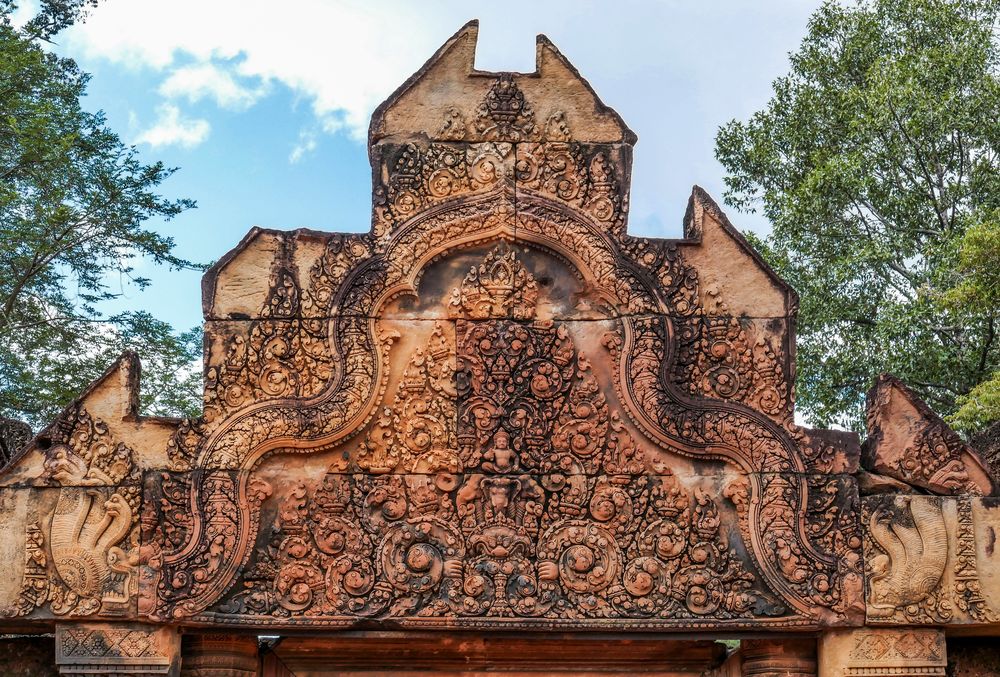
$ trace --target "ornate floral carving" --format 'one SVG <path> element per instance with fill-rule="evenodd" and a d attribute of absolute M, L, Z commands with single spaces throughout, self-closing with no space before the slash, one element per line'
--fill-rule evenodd
<path fill-rule="evenodd" d="M 627 205 L 620 184 L 620 165 L 608 157 L 612 150 L 606 147 L 577 144 L 559 138 L 562 125 L 554 118 L 549 125 L 555 125 L 553 142 L 521 144 L 517 146 L 515 174 L 519 191 L 527 191 L 568 204 L 600 224 L 623 225 Z"/>
<path fill-rule="evenodd" d="M 476 132 L 487 140 L 518 142 L 530 138 L 535 131 L 534 112 L 531 106 L 526 100 L 511 73 L 502 73 L 493 83 L 479 107 L 474 125 Z"/>
<path fill-rule="evenodd" d="M 383 149 L 383 161 L 387 163 L 387 180 L 376 188 L 374 199 L 374 226 L 376 238 L 381 238 L 409 219 L 438 204 L 472 194 L 476 194 L 512 184 L 511 165 L 513 161 L 513 146 L 502 141 L 473 144 L 434 143 L 427 145 L 412 143 L 399 147 L 388 146 Z"/>
<path fill-rule="evenodd" d="M 360 449 L 359 466 L 368 472 L 382 473 L 400 469 L 405 472 L 457 472 L 462 468 L 456 454 L 455 357 L 453 327 L 436 322 L 434 330 L 425 347 L 417 349 L 406 368 L 391 407 L 384 407 Z"/>
<path fill-rule="evenodd" d="M 973 620 L 980 623 L 998 623 L 1000 617 L 988 604 L 983 594 L 976 551 L 976 542 L 972 503 L 968 498 L 961 498 L 956 501 L 957 515 L 957 532 L 955 537 L 954 570 L 954 584 L 955 600 L 958 610 L 967 614 Z"/>
<path fill-rule="evenodd" d="M 385 616 L 424 619 L 453 616 L 492 619 L 541 618 L 553 619 L 654 618 L 665 624 L 701 617 L 748 619 L 755 605 L 774 603 L 752 575 L 734 557 L 717 506 L 705 491 L 688 492 L 673 475 L 596 478 L 577 475 L 562 478 L 520 474 L 344 475 L 333 469 L 316 485 L 300 484 L 280 505 L 269 543 L 257 561 L 264 563 L 245 577 L 251 589 L 237 593 L 219 609 L 233 618 L 262 615 L 304 622 L 322 617 L 350 619 Z"/>

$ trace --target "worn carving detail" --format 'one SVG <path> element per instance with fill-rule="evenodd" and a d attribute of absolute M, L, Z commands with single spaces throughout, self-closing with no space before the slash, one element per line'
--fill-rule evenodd
<path fill-rule="evenodd" d="M 47 602 L 50 592 L 50 583 L 48 567 L 49 558 L 46 552 L 43 533 L 38 523 L 32 523 L 27 526 L 25 537 L 25 567 L 20 589 L 15 603 L 9 608 L 0 609 L 0 617 L 24 616 Z"/>
<path fill-rule="evenodd" d="M 986 465 L 976 452 L 904 385 L 890 375 L 881 375 L 868 395 L 867 422 L 869 437 L 866 442 L 865 465 L 878 473 L 887 475 L 938 494 L 958 494 L 987 495 L 992 492 L 993 483 Z"/>
<path fill-rule="evenodd" d="M 127 657 L 134 658 L 159 656 L 154 642 L 150 634 L 144 631 L 120 629 L 99 630 L 85 627 L 68 627 L 62 631 L 59 651 L 62 658 L 77 657 Z"/>
<path fill-rule="evenodd" d="M 945 569 L 948 552 L 948 539 L 940 502 L 906 496 L 895 496 L 870 507 L 865 517 L 870 541 L 866 548 L 879 554 L 868 557 L 868 615 L 870 619 L 887 620 L 897 619 L 904 622 L 948 621 L 952 614 L 950 602 L 941 597 L 940 585 Z"/>
<path fill-rule="evenodd" d="M 954 493 L 967 493 L 980 494 L 981 490 L 971 482 L 962 457 L 966 447 L 951 430 L 944 426 L 928 426 L 922 430 L 915 442 L 904 449 L 896 469 L 903 475 L 922 485 L 936 485 L 946 487 Z"/>
<path fill-rule="evenodd" d="M 99 419 L 95 419 L 84 409 L 77 406 L 69 409 L 53 427 L 49 447 L 45 451 L 45 470 L 38 483 L 56 486 L 110 486 L 127 482 L 134 482 L 138 479 L 133 462 L 133 451 L 125 445 L 113 439 L 106 424 Z"/>
<path fill-rule="evenodd" d="M 27 444 L 32 436 L 32 427 L 21 421 L 0 416 L 0 470 L 7 466 Z"/>
<path fill-rule="evenodd" d="M 930 676 L 944 677 L 948 663 L 945 636 L 940 628 L 875 628 L 865 627 L 825 633 L 819 640 L 819 674 L 830 677 L 869 677 Z"/>
<path fill-rule="evenodd" d="M 972 502 L 966 498 L 957 500 L 957 531 L 955 542 L 954 586 L 956 605 L 960 611 L 965 613 L 975 621 L 982 623 L 998 623 L 1000 616 L 988 604 L 982 590 L 976 552 L 976 541 L 974 528 Z"/>
<path fill-rule="evenodd" d="M 161 629 L 146 626 L 103 624 L 99 625 L 75 624 L 58 627 L 56 633 L 56 663 L 63 675 L 94 674 L 107 674 L 166 675 L 172 672 L 172 664 L 176 662 L 179 647 L 176 632 L 169 628 Z"/>
<path fill-rule="evenodd" d="M 944 636 L 939 630 L 928 629 L 924 630 L 907 628 L 900 630 L 858 630 L 853 632 L 853 638 L 844 638 L 850 641 L 848 654 L 844 663 L 843 672 L 836 672 L 837 677 L 871 676 L 914 675 L 945 676 L 946 652 Z"/>

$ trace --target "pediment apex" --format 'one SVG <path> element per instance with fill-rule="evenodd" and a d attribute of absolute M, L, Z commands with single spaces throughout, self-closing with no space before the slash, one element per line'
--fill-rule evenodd
<path fill-rule="evenodd" d="M 369 130 L 370 147 L 383 140 L 403 142 L 416 138 L 433 141 L 564 141 L 568 124 L 570 140 L 585 143 L 621 143 L 633 145 L 637 138 L 617 113 L 602 102 L 589 84 L 545 35 L 536 36 L 536 67 L 533 73 L 491 72 L 475 69 L 475 56 L 478 38 L 478 20 L 471 20 L 446 41 L 427 62 L 380 105 L 373 114 Z M 521 98 L 524 115 L 512 123 L 519 133 L 518 138 L 504 138 L 486 118 L 498 110 L 489 106 L 495 104 L 498 85 L 501 98 L 509 95 Z M 561 131 L 560 138 L 549 137 L 554 120 Z"/>
<path fill-rule="evenodd" d="M 11 458 L 0 474 L 0 486 L 9 486 L 28 482 L 41 475 L 47 449 L 56 441 L 66 436 L 65 431 L 73 426 L 81 411 L 97 420 L 108 423 L 117 430 L 130 427 L 140 421 L 139 406 L 141 368 L 138 355 L 135 351 L 129 350 L 121 354 L 109 367 L 72 401 L 63 410 L 52 422 L 35 434 L 16 456 Z M 152 418 L 156 421 L 175 426 L 177 420 Z"/>
<path fill-rule="evenodd" d="M 683 244 L 688 246 L 689 255 L 706 281 L 717 276 L 719 293 L 730 299 L 731 309 L 738 314 L 757 316 L 768 315 L 786 317 L 795 316 L 798 308 L 798 296 L 795 290 L 768 264 L 760 253 L 736 227 L 715 200 L 700 186 L 694 185 L 689 199 L 683 222 Z M 748 296 L 742 303 L 739 296 Z"/>

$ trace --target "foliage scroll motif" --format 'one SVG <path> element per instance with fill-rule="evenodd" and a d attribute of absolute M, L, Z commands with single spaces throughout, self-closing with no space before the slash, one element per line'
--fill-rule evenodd
<path fill-rule="evenodd" d="M 281 503 L 271 539 L 257 556 L 262 565 L 246 576 L 248 589 L 234 595 L 218 609 L 232 618 L 263 616 L 294 625 L 321 618 L 348 623 L 360 618 L 383 617 L 423 619 L 462 617 L 501 622 L 505 619 L 594 620 L 609 618 L 658 618 L 664 625 L 706 617 L 746 622 L 763 606 L 778 614 L 783 609 L 731 553 L 731 537 L 723 531 L 716 503 L 704 492 L 688 493 L 674 476 L 568 477 L 558 486 L 545 476 L 468 474 L 450 475 L 346 475 L 332 470 L 317 484 L 301 484 Z"/>
<path fill-rule="evenodd" d="M 843 622 L 859 608 L 860 562 L 854 485 L 842 477 L 809 474 L 827 470 L 793 422 L 787 348 L 774 329 L 730 314 L 724 299 L 703 288 L 679 245 L 626 236 L 628 149 L 620 145 L 575 143 L 564 114 L 542 125 L 514 81 L 494 83 L 475 123 L 450 114 L 439 140 L 384 141 L 372 148 L 377 171 L 372 235 L 332 235 L 304 278 L 290 240 L 281 240 L 271 268 L 270 289 L 260 315 L 227 338 L 225 357 L 209 368 L 205 419 L 182 426 L 172 449 L 177 474 L 149 490 L 160 502 L 141 523 L 156 542 L 139 555 L 145 603 L 155 618 L 215 618 L 230 623 L 352 623 L 368 617 L 477 624 L 528 618 L 554 627 L 571 619 L 628 619 L 654 627 L 750 623 L 763 617 L 791 626 Z M 292 488 L 269 470 L 296 453 L 322 458 L 329 468 L 320 481 L 308 473 Z M 464 277 L 421 288 L 426 270 L 451 271 L 452 258 L 473 250 L 487 253 Z M 580 290 L 554 300 L 538 271 L 558 268 Z M 421 318 L 384 317 L 400 296 L 420 296 Z M 418 340 L 393 328 L 409 320 Z M 460 142 L 474 125 L 481 143 Z"/>

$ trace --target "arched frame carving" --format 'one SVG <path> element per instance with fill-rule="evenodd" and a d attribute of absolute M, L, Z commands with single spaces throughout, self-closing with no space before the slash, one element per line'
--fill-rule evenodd
<path fill-rule="evenodd" d="M 378 319 L 382 308 L 402 296 L 417 294 L 422 274 L 432 263 L 469 248 L 497 243 L 538 251 L 568 265 L 600 307 L 600 315 L 614 326 L 605 343 L 617 375 L 613 387 L 628 419 L 651 442 L 674 453 L 696 459 L 725 460 L 743 477 L 729 497 L 739 513 L 739 529 L 753 562 L 768 585 L 792 610 L 782 619 L 789 624 L 807 624 L 845 616 L 856 602 L 841 590 L 854 562 L 839 553 L 825 551 L 811 540 L 806 518 L 811 502 L 807 465 L 800 452 L 801 436 L 789 420 L 783 425 L 739 402 L 691 397 L 671 381 L 677 346 L 674 324 L 697 309 L 696 293 L 673 299 L 655 281 L 663 276 L 657 265 L 675 266 L 675 276 L 690 276 L 678 251 L 665 258 L 661 250 L 676 244 L 618 238 L 589 216 L 545 196 L 522 191 L 516 195 L 501 183 L 489 190 L 439 204 L 410 218 L 381 238 L 355 235 L 350 265 L 342 267 L 332 295 L 298 290 L 304 300 L 313 295 L 329 304 L 320 313 L 330 345 L 331 376 L 324 390 L 310 398 L 276 398 L 238 409 L 200 437 L 187 457 L 178 441 L 177 465 L 183 468 L 186 458 L 196 474 L 191 481 L 190 508 L 193 520 L 182 547 L 162 552 L 162 570 L 155 574 L 158 601 L 154 615 L 164 618 L 197 618 L 225 595 L 247 564 L 260 526 L 259 510 L 270 489 L 253 472 L 262 460 L 274 454 L 318 453 L 338 447 L 368 428 L 386 392 L 391 338 L 380 334 Z M 228 518 L 214 517 L 204 506 L 213 502 L 230 505 Z M 239 623 L 238 615 L 210 612 L 215 619 Z M 213 565 L 212 551 L 222 548 L 228 554 Z M 787 513 L 775 522 L 771 513 Z M 640 249 L 655 255 L 635 256 Z"/>

